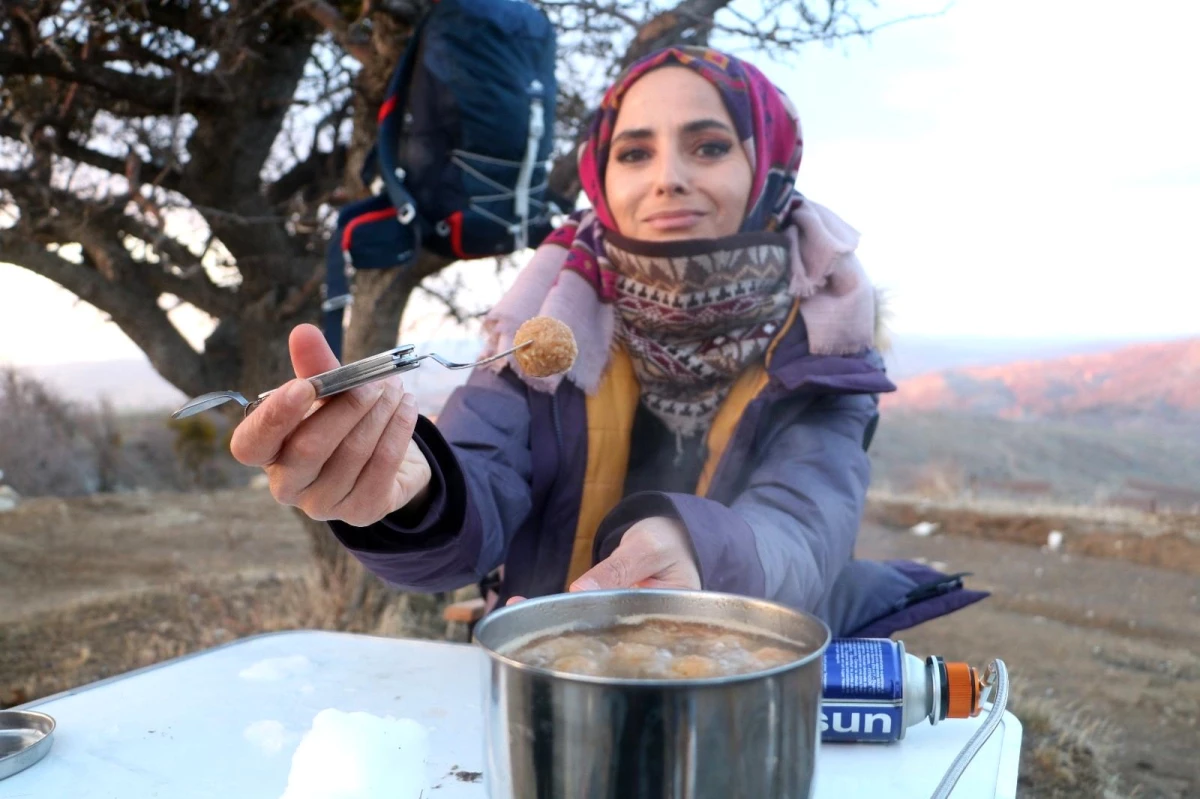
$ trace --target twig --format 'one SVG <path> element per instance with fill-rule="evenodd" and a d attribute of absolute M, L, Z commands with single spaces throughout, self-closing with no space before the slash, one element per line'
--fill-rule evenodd
<path fill-rule="evenodd" d="M 368 63 L 376 55 L 371 48 L 350 39 L 348 25 L 335 8 L 323 0 L 294 0 L 292 11 L 305 14 L 323 27 L 333 35 L 343 49 L 361 63 Z"/>

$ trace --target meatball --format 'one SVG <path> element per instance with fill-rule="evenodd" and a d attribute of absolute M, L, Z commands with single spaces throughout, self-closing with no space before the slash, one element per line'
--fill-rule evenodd
<path fill-rule="evenodd" d="M 717 676 L 720 672 L 718 664 L 712 659 L 699 655 L 692 654 L 676 658 L 671 663 L 669 669 L 672 676 L 686 678 L 699 678 Z"/>
<path fill-rule="evenodd" d="M 576 654 L 562 657 L 554 661 L 552 666 L 554 670 L 577 674 L 590 675 L 596 675 L 601 673 L 601 664 L 594 658 L 581 654 Z"/>
<path fill-rule="evenodd" d="M 567 372 L 573 364 L 578 353 L 577 344 L 571 330 L 565 323 L 550 317 L 539 316 L 531 318 L 520 326 L 514 335 L 513 344 L 519 346 L 530 341 L 534 343 L 516 351 L 513 356 L 521 370 L 531 377 L 546 377 Z"/>
<path fill-rule="evenodd" d="M 565 635 L 546 638 L 536 641 L 514 654 L 518 659 L 535 666 L 543 666 L 565 657 L 576 655 L 594 657 L 605 654 L 607 648 L 603 642 L 577 635 Z"/>
<path fill-rule="evenodd" d="M 650 644 L 621 641 L 611 648 L 609 664 L 610 671 L 616 676 L 638 678 L 644 678 L 656 676 L 663 671 L 663 666 L 669 657 L 668 653 Z"/>
<path fill-rule="evenodd" d="M 754 658 L 761 668 L 771 668 L 795 661 L 797 658 L 797 654 L 778 647 L 767 646 L 759 649 L 754 652 Z"/>

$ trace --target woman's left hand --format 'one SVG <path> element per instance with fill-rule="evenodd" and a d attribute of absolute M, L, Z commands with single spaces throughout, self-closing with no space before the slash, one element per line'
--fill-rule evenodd
<path fill-rule="evenodd" d="M 638 587 L 655 588 L 699 589 L 701 584 L 698 566 L 687 530 L 680 521 L 667 517 L 649 517 L 633 524 L 625 533 L 616 549 L 606 558 L 572 583 L 569 590 L 576 591 Z"/>
<path fill-rule="evenodd" d="M 698 566 L 687 531 L 681 522 L 669 517 L 649 517 L 633 524 L 625 533 L 620 543 L 611 555 L 574 581 L 569 588 L 571 592 L 591 590 L 639 587 L 650 588 L 699 589 L 701 584 Z M 523 596 L 512 596 L 505 605 L 511 605 L 524 600 Z"/>

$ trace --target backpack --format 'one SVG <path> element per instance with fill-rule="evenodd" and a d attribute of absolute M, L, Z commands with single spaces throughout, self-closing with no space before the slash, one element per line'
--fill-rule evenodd
<path fill-rule="evenodd" d="M 324 334 L 335 354 L 341 359 L 344 308 L 352 302 L 347 269 L 410 268 L 423 247 L 455 261 L 492 257 L 539 245 L 552 229 L 552 219 L 562 212 L 546 191 L 552 153 L 557 85 L 555 80 L 556 40 L 554 28 L 546 16 L 525 0 L 438 0 L 416 29 L 392 75 L 378 118 L 377 139 L 363 166 L 362 179 L 378 193 L 341 209 L 327 253 L 322 309 Z"/>

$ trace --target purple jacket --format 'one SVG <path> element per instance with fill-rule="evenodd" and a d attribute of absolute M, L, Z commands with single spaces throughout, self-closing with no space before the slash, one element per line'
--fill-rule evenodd
<path fill-rule="evenodd" d="M 876 353 L 850 357 L 810 356 L 803 324 L 797 322 L 780 343 L 769 368 L 770 383 L 746 408 L 705 497 L 669 492 L 644 492 L 625 497 L 602 522 L 595 538 L 594 563 L 607 556 L 634 521 L 662 514 L 682 520 L 695 546 L 703 588 L 768 598 L 818 614 L 837 636 L 884 636 L 974 603 L 988 594 L 964 589 L 960 575 L 944 575 L 918 563 L 858 561 L 852 558 L 871 470 L 866 450 L 877 415 L 877 393 L 894 390 Z M 432 467 L 431 503 L 422 519 L 405 518 L 401 512 L 364 529 L 331 521 L 334 534 L 367 568 L 391 584 L 421 592 L 447 591 L 477 582 L 503 564 L 501 603 L 510 595 L 537 596 L 563 591 L 577 524 L 588 452 L 584 392 L 565 380 L 553 396 L 527 388 L 509 369 L 499 374 L 479 368 L 450 398 L 436 425 L 422 417 L 413 436 Z"/>

